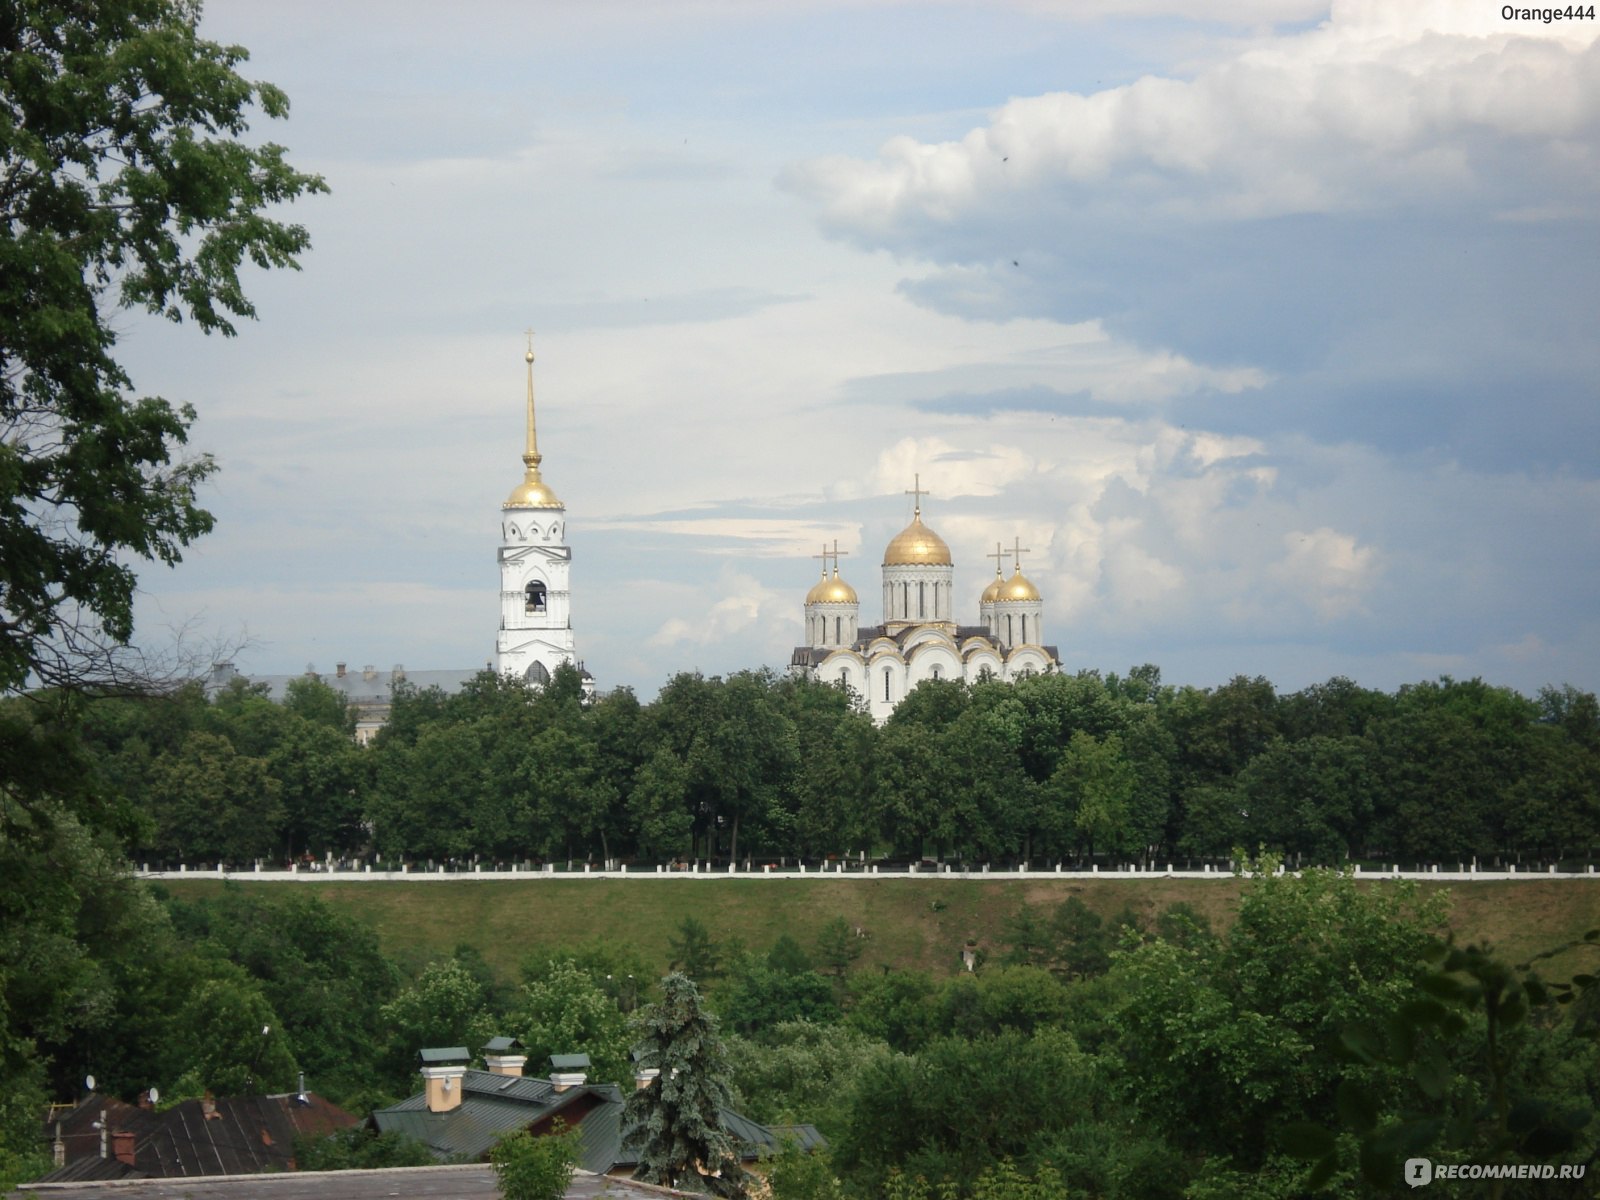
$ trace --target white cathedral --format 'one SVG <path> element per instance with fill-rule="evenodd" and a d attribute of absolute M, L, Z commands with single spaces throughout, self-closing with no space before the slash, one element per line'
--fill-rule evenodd
<path fill-rule="evenodd" d="M 1058 649 L 1043 642 L 1041 593 L 1022 573 L 1020 539 L 1009 553 L 996 546 L 996 576 L 979 597 L 979 625 L 960 626 L 954 617 L 953 562 L 948 544 L 922 520 L 920 477 L 916 482 L 913 520 L 885 548 L 882 565 L 883 624 L 858 628 L 860 602 L 856 592 L 840 575 L 836 542 L 831 577 L 824 547 L 822 576 L 803 601 L 806 644 L 793 650 L 791 672 L 846 686 L 865 699 L 872 717 L 881 724 L 908 693 L 926 679 L 992 680 L 1007 682 L 1060 669 Z M 1014 574 L 1004 577 L 1003 559 L 1013 558 Z"/>
<path fill-rule="evenodd" d="M 495 664 L 497 671 L 538 684 L 546 683 L 559 664 L 577 664 L 571 618 L 570 576 L 571 550 L 565 541 L 566 507 L 542 478 L 536 428 L 533 376 L 534 357 L 530 333 L 527 353 L 526 446 L 523 454 L 524 478 L 502 504 L 500 557 L 501 609 Z M 585 691 L 592 691 L 592 680 L 584 673 Z"/>

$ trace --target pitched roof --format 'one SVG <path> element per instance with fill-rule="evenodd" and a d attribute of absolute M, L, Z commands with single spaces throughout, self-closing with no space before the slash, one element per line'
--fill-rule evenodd
<path fill-rule="evenodd" d="M 108 1098 L 92 1096 L 61 1121 L 68 1163 L 44 1176 L 40 1182 L 141 1177 L 168 1178 L 292 1171 L 295 1136 L 323 1136 L 358 1123 L 358 1119 L 315 1094 L 288 1093 L 271 1096 L 224 1097 L 213 1101 L 189 1100 L 157 1113 Z M 130 1166 L 110 1155 L 100 1158 L 98 1129 L 92 1132 L 92 1147 L 81 1134 L 68 1139 L 67 1130 L 83 1124 L 83 1113 L 94 1122 L 104 1110 L 109 1138 L 121 1132 L 134 1134 L 134 1163 Z"/>
<path fill-rule="evenodd" d="M 219 1177 L 187 1182 L 181 1186 L 184 1200 L 383 1200 L 399 1195 L 410 1197 L 435 1197 L 444 1200 L 498 1200 L 499 1194 L 493 1171 L 484 1164 Z M 127 1180 L 118 1182 L 68 1184 L 64 1186 L 39 1183 L 22 1185 L 20 1191 L 44 1200 L 56 1195 L 73 1200 L 101 1196 L 113 1200 L 172 1200 L 172 1184 L 159 1180 Z M 565 1193 L 565 1200 L 664 1200 L 684 1193 L 635 1181 L 610 1178 L 579 1170 Z"/>
<path fill-rule="evenodd" d="M 543 1130 L 559 1116 L 578 1130 L 580 1166 L 601 1174 L 619 1166 L 637 1165 L 638 1153 L 625 1139 L 622 1094 L 614 1084 L 585 1084 L 559 1091 L 547 1080 L 534 1077 L 506 1077 L 479 1070 L 468 1070 L 463 1078 L 460 1103 L 448 1112 L 429 1112 L 425 1092 L 417 1094 L 392 1107 L 375 1111 L 370 1119 L 380 1132 L 396 1131 L 426 1144 L 439 1158 L 482 1159 L 502 1135 L 521 1129 Z M 719 1111 L 725 1128 L 739 1144 L 741 1157 L 748 1161 L 794 1137 L 806 1151 L 826 1144 L 821 1134 L 811 1125 L 767 1127 L 727 1108 Z"/>

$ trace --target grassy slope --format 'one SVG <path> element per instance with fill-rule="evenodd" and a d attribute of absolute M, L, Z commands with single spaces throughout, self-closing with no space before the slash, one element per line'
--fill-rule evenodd
<path fill-rule="evenodd" d="M 866 933 L 861 969 L 883 964 L 944 974 L 957 968 L 960 949 L 970 937 L 995 953 L 1003 949 L 1003 923 L 1024 902 L 1050 906 L 1074 894 L 1107 918 L 1129 905 L 1146 917 L 1182 900 L 1206 915 L 1219 930 L 1232 920 L 1244 882 L 1195 880 L 1012 882 L 888 879 L 863 881 L 666 880 L 419 883 L 241 883 L 245 888 L 309 891 L 374 928 L 386 953 L 419 964 L 464 943 L 475 946 L 502 977 L 514 979 L 521 959 L 533 950 L 604 937 L 634 944 L 645 957 L 666 966 L 669 938 L 686 916 L 696 916 L 721 940 L 741 939 L 750 949 L 764 950 L 785 932 L 809 947 L 826 921 L 840 915 Z M 1566 942 L 1600 925 L 1600 879 L 1574 881 L 1534 880 L 1422 886 L 1451 894 L 1450 925 L 1461 941 L 1488 941 L 1517 960 Z M 1546 977 L 1594 968 L 1595 962 L 1567 954 L 1549 964 Z M 200 896 L 223 887 L 219 882 L 166 883 L 175 896 Z"/>

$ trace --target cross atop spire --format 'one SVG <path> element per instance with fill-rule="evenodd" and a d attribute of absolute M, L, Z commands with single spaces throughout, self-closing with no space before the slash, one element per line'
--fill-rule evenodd
<path fill-rule="evenodd" d="M 914 504 L 914 515 L 920 518 L 920 500 L 923 495 L 932 494 L 920 488 L 920 472 L 914 475 L 915 482 L 914 489 L 908 490 L 903 494 L 910 494 L 915 497 Z"/>
<path fill-rule="evenodd" d="M 1020 547 L 1020 537 L 1014 539 L 1014 548 L 1010 555 L 1014 558 L 1016 572 L 1020 573 L 1021 567 L 1021 556 L 1026 553 L 1031 553 L 1031 549 Z"/>
<path fill-rule="evenodd" d="M 839 573 L 839 559 L 842 553 L 846 554 L 849 552 L 843 552 L 839 551 L 837 538 L 834 538 L 832 546 L 833 570 L 834 577 L 838 579 Z"/>
<path fill-rule="evenodd" d="M 1010 557 L 1012 553 L 1003 551 L 1001 544 L 997 541 L 995 553 L 985 555 L 996 560 L 996 578 L 999 579 L 1003 578 L 1003 560 Z"/>

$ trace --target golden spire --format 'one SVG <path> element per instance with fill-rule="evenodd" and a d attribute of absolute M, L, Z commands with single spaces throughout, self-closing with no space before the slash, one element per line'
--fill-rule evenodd
<path fill-rule="evenodd" d="M 526 449 L 522 456 L 525 467 L 524 481 L 509 496 L 503 507 L 510 508 L 564 508 L 563 504 L 542 480 L 540 469 L 542 458 L 537 445 L 533 375 L 534 354 L 532 344 L 533 332 L 530 328 L 526 333 L 528 341 L 525 356 L 527 367 L 527 385 L 526 390 L 527 422 Z"/>

